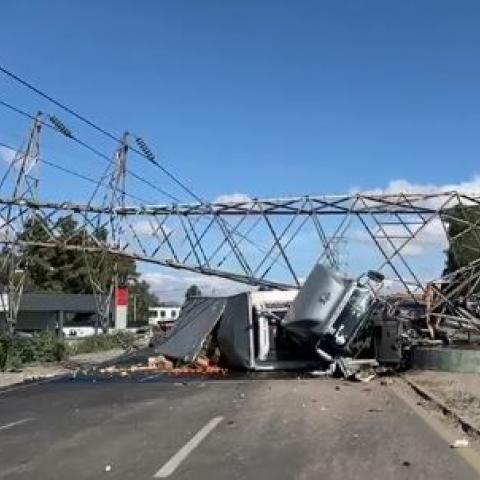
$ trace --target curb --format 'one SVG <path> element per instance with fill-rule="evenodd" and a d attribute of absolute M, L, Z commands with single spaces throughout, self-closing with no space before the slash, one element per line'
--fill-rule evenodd
<path fill-rule="evenodd" d="M 0 387 L 0 395 L 13 391 L 48 383 L 53 382 L 62 378 L 65 378 L 69 373 L 60 373 L 55 375 L 47 377 L 38 377 L 31 379 L 26 379 L 20 382 L 16 382 L 11 384 Z"/>
<path fill-rule="evenodd" d="M 441 410 L 444 415 L 448 415 L 454 418 L 462 427 L 462 428 L 466 433 L 480 438 L 480 428 L 473 424 L 471 420 L 459 414 L 446 404 L 434 394 L 418 384 L 414 381 L 405 377 L 403 374 L 399 377 L 405 382 L 418 394 L 423 398 L 435 404 Z"/>

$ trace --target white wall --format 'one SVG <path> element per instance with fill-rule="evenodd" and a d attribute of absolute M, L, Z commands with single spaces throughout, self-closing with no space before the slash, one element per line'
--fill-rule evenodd
<path fill-rule="evenodd" d="M 95 331 L 95 328 L 90 326 L 86 326 L 80 327 L 74 326 L 76 327 L 64 327 L 63 329 L 63 333 L 66 338 L 80 338 L 94 335 Z M 101 333 L 101 329 L 100 328 L 99 333 Z"/>
<path fill-rule="evenodd" d="M 164 322 L 170 322 L 176 320 L 180 312 L 181 307 L 172 307 L 167 306 L 163 307 L 153 307 L 149 308 L 149 319 L 148 321 L 149 325 L 155 325 L 160 324 Z"/>

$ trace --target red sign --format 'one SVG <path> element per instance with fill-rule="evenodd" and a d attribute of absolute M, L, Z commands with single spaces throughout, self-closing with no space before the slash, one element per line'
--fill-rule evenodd
<path fill-rule="evenodd" d="M 118 288 L 116 291 L 116 305 L 119 306 L 128 306 L 128 288 Z"/>

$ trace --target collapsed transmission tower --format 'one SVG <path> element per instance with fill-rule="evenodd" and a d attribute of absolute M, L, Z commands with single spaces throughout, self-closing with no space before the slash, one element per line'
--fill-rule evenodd
<path fill-rule="evenodd" d="M 25 147 L 16 152 L 0 182 L 0 190 L 10 189 L 14 203 L 0 206 L 0 221 L 2 222 L 3 238 L 5 242 L 1 254 L 0 274 L 3 285 L 1 296 L 2 309 L 4 313 L 7 330 L 12 333 L 16 325 L 19 307 L 29 266 L 29 257 L 22 252 L 21 235 L 25 230 L 25 226 L 29 224 L 35 215 L 34 211 L 24 205 L 24 202 L 38 202 L 38 187 L 39 183 L 38 170 L 40 151 L 40 134 L 42 125 L 41 114 L 38 113 L 29 132 Z"/>
<path fill-rule="evenodd" d="M 97 308 L 97 314 L 96 331 L 99 325 L 104 332 L 108 330 L 111 316 L 113 312 L 112 303 L 119 286 L 119 262 L 121 258 L 116 252 L 121 252 L 124 234 L 123 219 L 117 212 L 125 207 L 126 177 L 126 170 L 128 147 L 127 139 L 129 134 L 125 132 L 109 167 L 100 181 L 91 198 L 94 199 L 99 192 L 99 187 L 106 181 L 106 188 L 104 192 L 101 205 L 113 213 L 107 217 L 97 214 L 88 221 L 95 227 L 91 233 L 88 229 L 83 229 L 85 247 L 91 241 L 101 247 L 94 254 L 83 249 L 84 258 L 87 268 Z M 113 250 L 103 248 L 101 242 L 105 242 L 108 237 Z M 128 280 L 121 278 L 122 283 Z"/>
<path fill-rule="evenodd" d="M 47 201 L 38 197 L 37 166 L 39 159 L 39 138 L 42 121 L 39 114 L 35 119 L 24 148 L 16 153 L 0 183 L 0 242 L 3 246 L 0 271 L 3 285 L 2 303 L 9 329 L 14 328 L 28 267 L 28 248 L 33 246 L 77 251 L 83 254 L 98 312 L 97 328 L 108 329 L 115 289 L 128 280 L 121 268 L 122 258 L 235 281 L 252 286 L 282 289 L 298 289 L 312 265 L 318 261 L 337 269 L 344 268 L 338 251 L 349 242 L 356 242 L 355 261 L 363 264 L 361 268 L 380 271 L 406 295 L 416 302 L 422 294 L 427 299 L 434 319 L 443 318 L 450 322 L 471 325 L 479 315 L 468 313 L 456 300 L 476 292 L 480 285 L 480 268 L 477 264 L 462 268 L 436 279 L 424 278 L 414 261 L 431 247 L 431 237 L 444 236 L 440 251 L 450 243 L 453 255 L 461 257 L 458 246 L 467 247 L 480 256 L 480 221 L 470 214 L 471 209 L 480 209 L 480 195 L 476 192 L 443 191 L 432 193 L 401 193 L 377 194 L 366 192 L 332 196 L 302 196 L 287 198 L 253 198 L 243 195 L 211 202 L 152 204 L 137 198 L 140 203 L 126 203 L 126 197 L 135 198 L 126 189 L 128 142 L 133 136 L 124 133 L 112 159 L 104 155 L 109 164 L 99 179 L 93 179 L 95 187 L 88 201 Z M 72 132 L 57 117 L 49 116 L 51 126 L 66 137 L 77 141 Z M 25 226 L 33 220 L 37 221 L 44 233 L 41 240 L 24 235 Z M 58 227 L 60 219 L 70 217 L 75 228 L 66 239 Z M 144 140 L 133 137 L 147 160 L 155 158 Z M 452 238 L 448 232 L 451 222 L 463 225 L 463 230 Z M 458 243 L 466 235 L 470 241 Z M 444 258 L 437 257 L 440 268 Z"/>

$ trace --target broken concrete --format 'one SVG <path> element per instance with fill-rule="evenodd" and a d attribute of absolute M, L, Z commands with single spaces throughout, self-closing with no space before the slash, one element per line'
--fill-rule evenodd
<path fill-rule="evenodd" d="M 424 347 L 420 346 L 413 348 L 411 358 L 410 365 L 412 368 L 432 370 L 438 370 L 448 372 L 471 373 L 480 373 L 480 350 L 471 347 L 463 346 Z"/>

